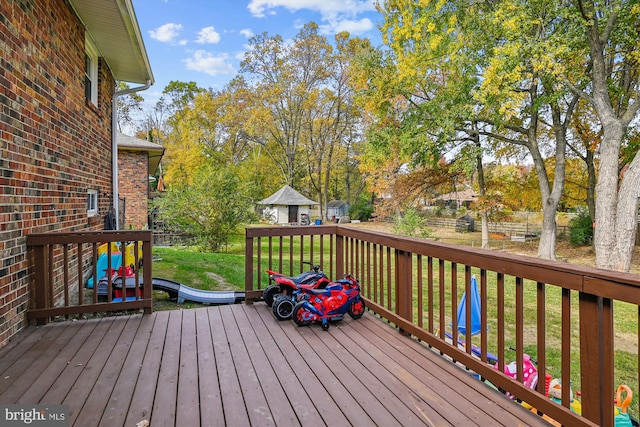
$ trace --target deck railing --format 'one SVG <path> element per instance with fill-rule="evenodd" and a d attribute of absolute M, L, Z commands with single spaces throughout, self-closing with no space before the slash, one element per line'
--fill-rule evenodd
<path fill-rule="evenodd" d="M 267 283 L 266 268 L 280 270 L 286 274 L 297 274 L 304 270 L 303 260 L 321 264 L 329 277 L 336 279 L 349 272 L 359 279 L 368 308 L 397 327 L 399 332 L 413 336 L 496 387 L 514 396 L 514 400 L 524 402 L 562 425 L 613 426 L 615 385 L 625 382 L 638 394 L 638 369 L 640 282 L 639 276 L 480 249 L 382 233 L 349 226 L 328 225 L 299 227 L 253 227 L 246 230 L 246 286 L 247 300 L 260 295 Z M 581 393 L 582 417 L 571 411 L 571 387 L 562 387 L 561 405 L 547 398 L 545 376 L 547 372 Z M 469 326 L 463 334 L 458 334 L 458 322 L 474 325 L 473 304 L 467 300 L 459 318 L 458 310 L 463 294 L 472 295 L 471 281 L 474 275 L 478 285 L 480 300 L 479 334 L 473 336 Z M 526 353 L 537 358 L 538 381 L 536 389 L 526 388 L 523 358 Z M 502 373 L 509 361 L 518 361 L 516 381 Z M 497 358 L 495 365 L 488 361 Z"/>
<path fill-rule="evenodd" d="M 152 271 L 151 267 L 152 245 L 152 231 L 100 231 L 94 232 L 45 233 L 26 236 L 34 279 L 32 306 L 27 311 L 28 319 L 36 319 L 38 323 L 44 323 L 57 316 L 68 316 L 87 313 L 99 313 L 125 310 L 144 309 L 145 313 L 152 312 Z M 111 264 L 114 255 L 121 257 L 121 266 L 130 267 L 136 284 L 141 282 L 143 287 L 135 286 L 131 289 L 132 294 L 127 299 L 125 283 L 121 302 L 113 302 L 114 276 L 106 274 L 106 284 L 105 299 L 99 298 L 98 293 L 99 283 L 106 272 L 97 270 L 98 247 L 106 243 L 107 267 L 109 271 L 118 270 Z M 93 289 L 85 289 L 87 278 L 92 278 Z"/>

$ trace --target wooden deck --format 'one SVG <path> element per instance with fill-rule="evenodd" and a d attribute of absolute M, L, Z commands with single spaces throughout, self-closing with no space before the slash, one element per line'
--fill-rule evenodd
<path fill-rule="evenodd" d="M 392 327 L 369 313 L 358 320 L 347 319 L 332 325 L 328 332 L 322 331 L 319 324 L 301 328 L 290 322 L 277 322 L 264 303 L 255 303 L 158 312 L 148 315 L 118 316 L 82 321 L 61 322 L 27 329 L 0 351 L 0 404 L 69 404 L 71 426 L 135 426 L 140 420 L 150 420 L 150 426 L 346 426 L 486 426 L 549 425 L 539 417 L 516 404 L 416 341 L 401 335 Z"/>

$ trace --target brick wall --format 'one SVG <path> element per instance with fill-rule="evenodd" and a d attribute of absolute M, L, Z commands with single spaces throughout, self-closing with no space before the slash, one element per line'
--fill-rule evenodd
<path fill-rule="evenodd" d="M 144 229 L 148 222 L 148 165 L 149 161 L 147 152 L 119 150 L 118 155 L 118 184 L 120 197 L 125 199 L 125 224 L 124 229 Z"/>
<path fill-rule="evenodd" d="M 26 310 L 29 303 L 31 275 L 25 239 L 28 234 L 52 231 L 71 231 L 103 228 L 104 215 L 110 205 L 111 181 L 111 104 L 114 80 L 102 60 L 99 67 L 99 103 L 97 107 L 87 104 L 84 95 L 85 33 L 81 23 L 64 0 L 1 0 L 0 6 L 0 348 L 14 334 L 26 325 Z M 99 216 L 88 219 L 86 209 L 86 194 L 88 189 L 97 189 L 99 193 Z"/>

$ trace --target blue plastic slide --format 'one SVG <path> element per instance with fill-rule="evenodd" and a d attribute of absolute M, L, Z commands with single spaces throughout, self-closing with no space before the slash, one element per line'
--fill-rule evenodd
<path fill-rule="evenodd" d="M 196 302 L 207 305 L 212 304 L 232 304 L 244 300 L 245 296 L 245 292 L 225 291 L 211 291 L 199 290 L 168 279 L 156 278 L 152 278 L 152 285 L 154 290 L 164 291 L 168 293 L 171 300 L 181 303 L 188 301 Z M 99 282 L 98 293 L 100 297 L 107 297 L 108 282 L 105 278 Z M 135 277 L 127 277 L 125 281 L 126 288 L 130 289 L 135 287 Z M 122 285 L 122 279 L 119 277 L 112 279 L 112 286 L 117 289 L 121 289 Z M 142 286 L 143 282 L 142 275 L 139 278 L 139 285 Z"/>
<path fill-rule="evenodd" d="M 186 301 L 190 301 L 205 304 L 232 304 L 244 300 L 245 292 L 225 291 L 211 291 L 199 290 L 174 281 L 158 278 L 152 278 L 153 289 L 168 292 L 171 299 L 176 299 L 178 303 L 182 303 Z"/>
<path fill-rule="evenodd" d="M 107 253 L 101 253 L 97 260 L 97 274 L 98 280 L 105 277 L 108 266 L 108 257 Z M 111 257 L 111 269 L 116 270 L 120 268 L 122 261 L 122 257 L 120 252 L 112 252 Z M 94 285 L 94 280 L 93 275 L 88 278 L 86 287 L 92 289 Z"/>

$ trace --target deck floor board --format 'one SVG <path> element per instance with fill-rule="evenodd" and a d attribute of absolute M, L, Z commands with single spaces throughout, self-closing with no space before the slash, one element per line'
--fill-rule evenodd
<path fill-rule="evenodd" d="M 368 312 L 359 320 L 349 318 L 333 324 L 328 331 L 322 331 L 319 324 L 299 328 L 291 321 L 278 322 L 264 303 L 254 303 L 157 312 L 150 315 L 116 316 L 31 327 L 0 351 L 0 404 L 69 404 L 70 425 L 130 426 L 147 419 L 152 426 L 389 426 L 507 426 L 516 425 L 549 426 L 545 421 L 511 401 L 414 339 L 400 335 L 396 329 Z"/>
<path fill-rule="evenodd" d="M 298 419 L 302 425 L 313 427 L 319 425 L 347 425 L 348 421 L 325 388 L 316 380 L 313 386 L 308 385 L 316 377 L 309 370 L 307 362 L 293 345 L 287 332 L 291 327 L 290 323 L 274 322 L 274 318 L 269 314 L 268 310 L 252 310 L 249 306 L 246 311 L 248 318 L 258 337 L 266 337 L 260 340 L 269 362 L 277 374 L 280 383 L 285 390 L 290 403 L 296 412 Z"/>

